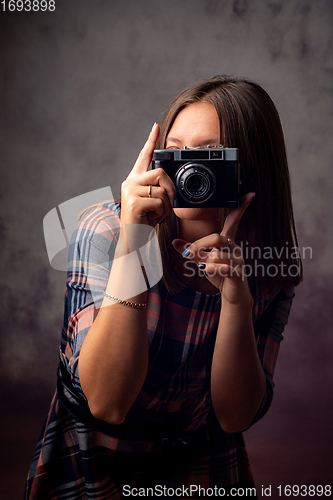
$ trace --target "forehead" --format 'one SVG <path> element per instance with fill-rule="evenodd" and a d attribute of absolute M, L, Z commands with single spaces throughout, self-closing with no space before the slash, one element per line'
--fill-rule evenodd
<path fill-rule="evenodd" d="M 207 144 L 214 140 L 214 142 L 219 141 L 220 133 L 219 117 L 214 106 L 208 102 L 197 102 L 189 105 L 182 109 L 176 117 L 167 137 L 168 142 L 176 140 L 181 142 L 185 141 L 187 142 L 198 141 Z"/>

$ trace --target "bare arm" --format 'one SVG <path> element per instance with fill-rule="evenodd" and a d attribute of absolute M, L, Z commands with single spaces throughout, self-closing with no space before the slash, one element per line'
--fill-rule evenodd
<path fill-rule="evenodd" d="M 264 397 L 266 386 L 266 380 L 261 365 L 256 344 L 252 320 L 252 306 L 244 304 L 237 305 L 223 302 L 222 307 L 212 366 L 211 383 L 212 400 L 215 412 L 223 429 L 227 432 L 236 432 L 244 430 L 249 426 L 257 412 Z"/>
<path fill-rule="evenodd" d="M 94 416 L 113 424 L 118 424 L 122 422 L 141 388 L 146 375 L 148 359 L 147 332 L 147 317 L 146 308 L 138 309 L 116 303 L 110 299 L 105 298 L 94 322 L 88 332 L 82 346 L 79 358 L 79 375 L 82 389 L 87 399 L 91 411 Z M 120 259 L 116 259 L 114 263 L 106 291 L 118 297 L 114 280 L 118 277 L 120 280 L 124 280 L 124 276 L 128 276 L 128 269 Z M 140 303 L 145 303 L 147 299 L 147 291 L 132 297 L 127 297 L 131 302 Z M 143 273 L 138 268 L 137 273 Z"/>
<path fill-rule="evenodd" d="M 147 319 L 146 307 L 138 309 L 114 302 L 112 299 L 105 297 L 96 319 L 87 334 L 82 346 L 78 363 L 80 383 L 93 415 L 112 424 L 120 424 L 125 418 L 127 413 L 137 396 L 145 380 L 148 362 Z M 143 276 L 140 261 L 135 258 L 132 246 L 142 246 L 142 239 L 153 226 L 167 215 L 173 203 L 174 187 L 170 179 L 159 169 L 147 172 L 159 133 L 159 127 L 155 125 L 131 173 L 122 186 L 121 217 L 122 228 L 107 286 L 106 292 L 121 299 L 141 304 L 147 302 L 147 292 L 138 293 L 138 283 L 142 285 Z M 153 196 L 148 196 L 148 185 L 153 185 Z"/>
<path fill-rule="evenodd" d="M 253 194 L 248 194 L 244 198 L 240 207 L 231 211 L 226 220 L 221 234 L 212 234 L 198 240 L 190 245 L 191 252 L 187 257 L 198 263 L 205 264 L 205 270 L 208 280 L 221 291 L 222 306 L 212 363 L 211 382 L 212 403 L 217 417 L 223 429 L 227 432 L 234 432 L 241 431 L 249 426 L 258 410 L 265 394 L 266 381 L 257 350 L 252 319 L 252 313 L 253 301 L 243 269 L 245 264 L 241 254 L 241 248 L 234 244 L 234 239 L 238 224 L 245 210 L 253 198 Z M 182 240 L 176 240 L 172 243 L 178 251 L 182 252 L 187 243 Z M 209 249 L 214 248 L 209 253 L 200 251 L 205 248 Z M 237 247 L 237 252 L 232 252 Z"/>

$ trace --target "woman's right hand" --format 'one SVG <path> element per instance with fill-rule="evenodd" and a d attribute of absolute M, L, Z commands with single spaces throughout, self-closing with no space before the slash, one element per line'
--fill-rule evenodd
<path fill-rule="evenodd" d="M 151 131 L 147 141 L 140 153 L 132 170 L 121 186 L 121 224 L 148 224 L 153 227 L 164 219 L 168 214 L 173 205 L 176 194 L 176 189 L 171 179 L 162 168 L 153 169 L 148 171 L 160 132 L 159 124 L 155 123 Z"/>

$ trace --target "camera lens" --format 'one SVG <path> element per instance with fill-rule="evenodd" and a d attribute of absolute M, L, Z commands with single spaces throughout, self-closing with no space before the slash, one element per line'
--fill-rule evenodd
<path fill-rule="evenodd" d="M 192 174 L 194 175 L 188 177 L 186 185 L 187 189 L 192 195 L 197 196 L 206 191 L 207 187 L 207 180 L 200 175 L 196 174 Z"/>
<path fill-rule="evenodd" d="M 203 203 L 212 195 L 215 189 L 216 182 L 215 177 L 211 169 L 204 165 L 193 163 L 189 163 L 182 166 L 178 171 L 176 175 L 176 188 L 184 200 L 191 203 Z"/>

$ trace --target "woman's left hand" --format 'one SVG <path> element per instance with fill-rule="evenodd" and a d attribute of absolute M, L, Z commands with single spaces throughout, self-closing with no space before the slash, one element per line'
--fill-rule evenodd
<path fill-rule="evenodd" d="M 239 207 L 231 210 L 226 218 L 221 234 L 214 233 L 201 238 L 190 244 L 183 239 L 177 239 L 172 242 L 175 249 L 185 257 L 197 263 L 205 274 L 206 278 L 217 288 L 221 291 L 224 302 L 234 305 L 238 305 L 246 303 L 250 305 L 253 303 L 247 280 L 245 264 L 243 257 L 242 249 L 234 242 L 238 225 L 245 211 L 255 196 L 255 193 L 247 193 L 242 199 Z"/>

